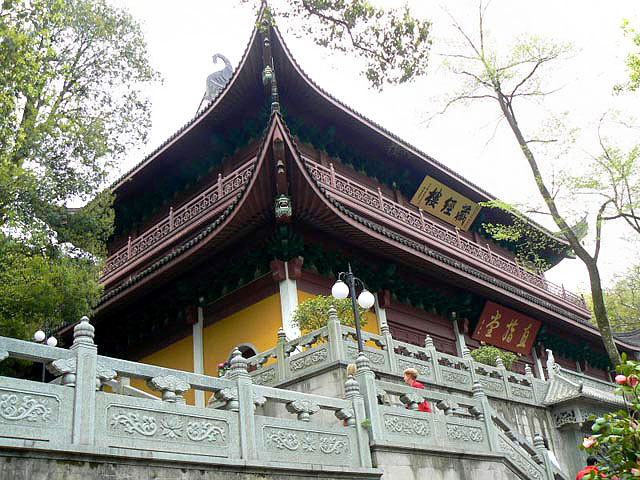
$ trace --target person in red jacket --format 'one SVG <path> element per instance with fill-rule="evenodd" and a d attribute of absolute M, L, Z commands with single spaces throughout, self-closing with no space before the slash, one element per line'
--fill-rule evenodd
<path fill-rule="evenodd" d="M 417 381 L 418 373 L 416 369 L 412 368 L 408 368 L 403 371 L 404 376 L 404 380 L 409 386 L 420 389 L 424 389 L 424 385 Z M 424 412 L 431 413 L 431 410 L 426 400 L 418 405 L 418 410 Z"/>
<path fill-rule="evenodd" d="M 605 478 L 604 474 L 600 473 L 596 465 L 597 463 L 597 458 L 593 456 L 589 456 L 587 459 L 587 466 L 583 469 L 579 471 L 576 477 L 576 480 L 580 480 L 585 479 L 585 480 L 593 478 Z M 591 475 L 591 472 L 594 472 L 595 475 Z"/>

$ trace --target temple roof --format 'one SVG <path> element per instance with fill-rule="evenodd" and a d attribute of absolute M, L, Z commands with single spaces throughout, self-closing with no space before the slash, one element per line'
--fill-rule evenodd
<path fill-rule="evenodd" d="M 416 186 L 426 174 L 440 181 L 475 202 L 494 200 L 494 196 L 419 149 L 406 142 L 377 123 L 349 107 L 324 90 L 305 74 L 292 55 L 278 29 L 271 26 L 272 57 L 277 79 L 280 100 L 285 116 L 290 115 L 313 119 L 314 127 L 321 129 L 336 127 L 336 131 L 367 157 L 383 157 L 389 168 L 409 172 Z M 224 90 L 196 116 L 133 168 L 118 179 L 112 187 L 116 197 L 116 206 L 146 192 L 167 177 L 170 171 L 186 167 L 184 163 L 187 158 L 193 163 L 199 154 L 193 152 L 195 145 L 203 145 L 208 156 L 215 155 L 216 148 L 207 141 L 211 131 L 228 129 L 241 124 L 243 113 L 256 111 L 264 107 L 268 94 L 262 84 L 263 47 L 259 30 L 255 27 L 240 63 Z M 532 220 L 522 216 L 523 220 L 543 232 L 565 249 L 569 245 L 563 236 L 549 231 Z M 485 213 L 496 223 L 510 223 L 510 217 L 500 210 L 484 208 Z M 559 261 L 563 256 L 557 254 L 553 262 Z"/>

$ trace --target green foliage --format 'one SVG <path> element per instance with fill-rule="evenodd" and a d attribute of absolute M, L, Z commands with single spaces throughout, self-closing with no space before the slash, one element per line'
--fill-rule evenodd
<path fill-rule="evenodd" d="M 35 331 L 46 323 L 52 330 L 64 324 L 77 321 L 83 315 L 87 314 L 99 297 L 100 289 L 97 280 L 99 267 L 90 259 L 63 255 L 55 249 L 34 250 L 5 236 L 0 236 L 0 336 L 30 339 Z"/>
<path fill-rule="evenodd" d="M 363 73 L 374 87 L 381 88 L 385 83 L 392 84 L 403 83 L 426 73 L 431 45 L 431 22 L 413 17 L 407 5 L 396 9 L 387 9 L 378 7 L 366 0 L 354 0 L 347 2 L 339 0 L 289 0 L 278 2 L 270 1 L 265 13 L 266 20 L 273 25 L 278 18 L 295 17 L 301 19 L 298 34 L 305 34 L 317 44 L 330 50 L 348 53 L 354 52 L 366 62 Z M 255 8 L 266 4 L 265 0 L 242 0 L 243 3 L 253 3 Z"/>
<path fill-rule="evenodd" d="M 149 104 L 141 92 L 142 86 L 158 78 L 148 63 L 146 46 L 139 26 L 126 11 L 113 7 L 104 0 L 5 0 L 0 6 L 0 335 L 28 338 L 46 321 L 51 328 L 74 321 L 89 313 L 99 296 L 98 278 L 101 255 L 105 255 L 105 243 L 113 229 L 112 195 L 108 192 L 97 193 L 103 187 L 109 171 L 130 147 L 144 140 L 149 126 Z M 94 197 L 83 209 L 68 208 L 70 202 L 84 201 Z"/>
<path fill-rule="evenodd" d="M 496 362 L 497 358 L 501 358 L 506 369 L 510 370 L 517 357 L 514 353 L 501 350 L 492 346 L 482 346 L 471 351 L 471 355 L 474 360 L 480 363 L 491 366 L 497 366 Z"/>
<path fill-rule="evenodd" d="M 630 38 L 635 50 L 629 53 L 626 59 L 626 65 L 629 72 L 629 81 L 622 84 L 615 85 L 614 88 L 615 92 L 619 93 L 625 90 L 630 91 L 636 91 L 640 86 L 640 33 L 630 26 L 629 21 L 625 19 L 623 22 L 622 28 L 625 36 Z"/>
<path fill-rule="evenodd" d="M 549 269 L 550 265 L 547 259 L 550 251 L 560 255 L 564 250 L 564 246 L 555 241 L 550 233 L 533 224 L 519 213 L 514 206 L 498 200 L 480 203 L 484 207 L 504 211 L 510 216 L 512 223 L 508 224 L 492 223 L 481 223 L 482 231 L 500 245 L 510 249 L 514 252 L 518 263 L 534 271 L 545 271 Z"/>
<path fill-rule="evenodd" d="M 293 316 L 293 323 L 297 326 L 304 332 L 309 332 L 320 328 L 326 326 L 328 319 L 328 312 L 332 304 L 337 312 L 341 324 L 353 327 L 355 326 L 355 320 L 351 297 L 339 301 L 331 296 L 320 295 L 308 299 L 299 304 Z M 363 315 L 367 310 L 363 309 L 357 306 L 359 312 L 361 325 L 366 325 L 367 321 Z"/>
<path fill-rule="evenodd" d="M 0 8 L 0 146 L 0 225 L 12 224 L 31 230 L 46 230 L 48 217 L 56 208 L 73 198 L 92 196 L 104 182 L 110 168 L 132 146 L 144 140 L 149 126 L 149 106 L 139 87 L 157 78 L 146 58 L 146 47 L 139 26 L 128 13 L 110 6 L 105 0 L 16 0 L 4 2 Z"/>
<path fill-rule="evenodd" d="M 640 457 L 640 440 L 638 426 L 640 422 L 640 393 L 638 379 L 640 375 L 640 363 L 628 360 L 623 352 L 622 357 L 622 363 L 615 368 L 618 373 L 615 380 L 619 385 L 615 392 L 624 397 L 628 408 L 605 414 L 600 417 L 593 416 L 589 418 L 593 423 L 591 429 L 594 434 L 584 440 L 579 448 L 599 457 L 598 470 L 608 478 L 616 478 L 620 480 L 636 478 L 640 475 L 640 465 L 637 461 Z"/>
<path fill-rule="evenodd" d="M 607 313 L 613 330 L 617 332 L 625 332 L 640 328 L 640 266 L 635 265 L 629 268 L 623 273 L 616 275 L 614 285 L 603 290 L 605 304 L 607 309 Z M 591 295 L 587 295 L 586 299 L 588 307 L 593 311 L 593 304 Z"/>

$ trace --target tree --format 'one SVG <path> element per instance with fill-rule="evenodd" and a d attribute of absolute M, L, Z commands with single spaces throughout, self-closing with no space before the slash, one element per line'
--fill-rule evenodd
<path fill-rule="evenodd" d="M 617 194 L 613 190 L 614 184 L 607 182 L 607 192 L 591 210 L 594 228 L 593 250 L 589 251 L 582 241 L 587 219 L 576 219 L 575 226 L 570 226 L 570 210 L 564 205 L 558 187 L 573 185 L 574 191 L 582 189 L 581 193 L 590 194 L 595 186 L 563 172 L 558 183 L 555 175 L 545 177 L 540 161 L 545 157 L 544 148 L 560 142 L 558 137 L 538 137 L 526 130 L 516 108 L 524 100 L 543 99 L 555 91 L 543 88 L 545 67 L 569 54 L 570 47 L 534 37 L 519 41 L 505 57 L 488 44 L 484 23 L 486 8 L 481 2 L 478 11 L 478 30 L 475 35 L 468 34 L 454 19 L 454 24 L 464 45 L 447 57 L 450 70 L 466 80 L 462 90 L 450 97 L 442 113 L 453 105 L 475 101 L 489 101 L 498 107 L 501 118 L 505 120 L 519 147 L 531 173 L 545 210 L 577 256 L 584 264 L 589 275 L 594 316 L 607 352 L 613 364 L 618 364 L 620 360 L 605 307 L 598 263 L 604 221 L 625 218 L 633 201 L 621 206 L 616 205 Z M 364 2 L 317 2 L 309 0 L 299 2 L 298 13 L 309 16 L 315 13 L 314 6 L 332 9 L 332 14 L 320 17 L 329 33 L 343 29 L 340 19 L 354 17 L 362 31 L 378 31 L 369 23 L 375 23 L 375 16 L 365 14 L 368 10 L 351 9 L 350 5 L 369 5 Z M 416 55 L 405 55 L 405 49 L 394 49 L 382 58 L 401 68 L 403 75 L 389 76 L 390 71 L 380 68 L 375 77 L 368 77 L 373 86 L 379 88 L 386 83 L 410 80 L 423 71 L 413 66 Z M 595 158 L 601 160 L 601 166 L 592 158 L 587 159 L 604 173 L 614 150 L 602 141 L 602 153 Z M 427 45 L 418 43 L 414 37 L 405 37 L 406 52 L 416 52 Z M 418 25 L 406 9 L 401 21 L 406 25 Z M 349 49 L 368 58 L 366 51 L 359 48 L 357 43 L 352 43 Z M 570 144 L 571 130 L 562 129 L 567 138 Z M 332 43 L 319 41 L 320 45 L 336 48 Z M 558 128 L 549 128 L 548 132 L 557 134 Z M 635 159 L 637 151 L 627 156 Z M 307 29 L 315 28 L 310 24 Z"/>
<path fill-rule="evenodd" d="M 308 299 L 299 304 L 293 316 L 293 324 L 306 333 L 313 331 L 326 326 L 328 319 L 328 312 L 331 306 L 335 307 L 340 322 L 344 325 L 355 327 L 355 320 L 351 298 L 339 300 L 329 296 L 319 295 Z M 367 321 L 364 314 L 367 310 L 363 309 L 358 306 L 358 309 L 361 321 L 361 325 L 366 325 Z"/>
<path fill-rule="evenodd" d="M 636 91 L 640 86 L 640 33 L 636 32 L 630 25 L 626 18 L 623 22 L 622 28 L 626 37 L 630 37 L 633 45 L 637 49 L 629 53 L 626 60 L 626 65 L 629 71 L 629 81 L 615 86 L 613 90 L 619 93 L 626 90 L 629 91 Z"/>
<path fill-rule="evenodd" d="M 376 7 L 366 0 L 271 0 L 242 0 L 242 2 L 252 4 L 256 10 L 260 9 L 264 10 L 263 16 L 266 21 L 275 24 L 277 18 L 294 18 L 300 20 L 296 26 L 296 33 L 308 35 L 317 44 L 335 51 L 348 52 L 356 52 L 366 63 L 363 73 L 375 88 L 381 89 L 385 83 L 390 84 L 404 83 L 426 73 L 431 45 L 431 21 L 413 18 L 407 5 L 398 9 L 387 9 Z"/>
<path fill-rule="evenodd" d="M 604 299 L 607 311 L 613 330 L 617 332 L 624 332 L 640 328 L 640 266 L 635 265 L 615 277 L 615 283 L 611 287 L 604 289 Z M 591 299 L 587 296 L 587 302 L 591 307 Z"/>
<path fill-rule="evenodd" d="M 0 248 L 0 274 L 3 279 L 0 289 L 0 334 L 29 335 L 32 324 L 46 319 L 53 325 L 68 321 L 77 321 L 80 315 L 87 313 L 99 294 L 97 279 L 105 244 L 113 229 L 112 196 L 108 190 L 102 191 L 109 172 L 131 146 L 145 140 L 149 122 L 149 103 L 141 93 L 142 85 L 155 80 L 157 76 L 148 63 L 146 45 L 139 26 L 126 11 L 112 7 L 104 0 L 4 0 L 0 5 Z M 69 208 L 70 202 L 79 203 L 91 199 L 83 208 Z"/>

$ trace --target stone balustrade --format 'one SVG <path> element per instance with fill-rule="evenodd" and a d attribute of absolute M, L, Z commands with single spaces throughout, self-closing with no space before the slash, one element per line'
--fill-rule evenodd
<path fill-rule="evenodd" d="M 44 383 L 0 376 L 0 449 L 12 448 L 167 461 L 192 462 L 215 465 L 261 465 L 313 470 L 317 465 L 376 477 L 381 471 L 372 468 L 372 455 L 411 451 L 413 455 L 468 457 L 503 463 L 519 478 L 549 480 L 564 477 L 548 460 L 541 437 L 535 436 L 532 446 L 508 425 L 492 406 L 486 395 L 531 404 L 539 403 L 538 379 L 475 363 L 470 357 L 460 358 L 438 352 L 428 337 L 423 348 L 393 340 L 385 327 L 382 335 L 364 334 L 368 347 L 359 355 L 351 328 L 341 326 L 334 310 L 330 310 L 328 326 L 288 342 L 280 332 L 276 347 L 245 361 L 236 348 L 225 377 L 219 378 L 102 356 L 93 341 L 94 330 L 85 317 L 74 329 L 74 342 L 69 350 L 0 337 L 0 361 L 10 357 L 42 362 L 56 377 L 56 382 Z M 357 366 L 355 376 L 349 376 L 344 385 L 344 399 L 280 389 L 265 384 L 282 384 L 322 373 L 326 369 L 353 360 Z M 401 384 L 399 373 L 408 366 L 416 368 L 423 380 L 445 388 L 420 390 Z M 210 394 L 208 409 L 185 404 L 184 394 L 193 388 Z M 131 378 L 143 380 L 158 396 L 151 396 L 126 385 Z M 431 405 L 431 415 L 418 410 L 416 406 L 425 400 Z M 559 367 L 553 368 L 553 375 L 563 374 Z"/>
<path fill-rule="evenodd" d="M 293 465 L 299 469 L 301 462 L 329 467 L 373 472 L 365 424 L 365 409 L 357 382 L 352 382 L 349 399 L 340 399 L 306 394 L 252 384 L 245 361 L 238 349 L 233 353 L 230 369 L 225 378 L 212 377 L 98 355 L 93 339 L 94 330 L 85 317 L 74 329 L 74 342 L 69 350 L 0 337 L 0 359 L 17 358 L 46 363 L 48 370 L 57 377 L 55 382 L 45 383 L 0 376 L 0 447 L 87 452 L 117 457 L 224 464 L 243 462 L 264 465 Z M 150 389 L 159 393 L 159 397 L 152 397 L 133 388 L 120 388 L 129 396 L 103 390 L 105 386 L 119 387 L 125 379 L 143 379 Z M 185 404 L 184 394 L 191 389 L 209 392 L 216 408 L 201 408 Z M 271 402 L 285 406 L 285 416 L 273 417 L 262 414 Z M 312 416 L 324 410 L 332 415 L 333 422 L 310 422 Z"/>
<path fill-rule="evenodd" d="M 462 358 L 437 351 L 431 338 L 427 335 L 424 348 L 393 339 L 387 327 L 383 326 L 381 335 L 363 332 L 364 352 L 375 372 L 390 375 L 401 375 L 405 368 L 415 368 L 419 373 L 419 381 L 454 391 L 471 393 L 474 383 L 479 382 L 489 397 L 541 407 L 549 383 L 535 377 L 529 368 L 524 376 L 501 367 L 494 367 L 475 362 L 468 353 Z M 272 386 L 285 384 L 335 366 L 356 361 L 358 352 L 354 329 L 340 324 L 334 309 L 329 312 L 328 325 L 289 342 L 281 332 L 278 336 L 275 347 L 248 359 L 254 383 Z M 614 385 L 594 380 L 600 388 L 613 393 Z"/>

